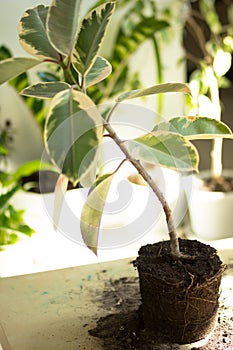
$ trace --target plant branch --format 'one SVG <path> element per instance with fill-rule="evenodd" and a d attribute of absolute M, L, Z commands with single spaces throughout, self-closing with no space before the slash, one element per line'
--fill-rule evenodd
<path fill-rule="evenodd" d="M 114 111 L 117 107 L 119 103 L 117 102 L 110 111 L 106 119 L 107 122 L 109 122 L 112 115 Z"/>
<path fill-rule="evenodd" d="M 208 56 L 208 53 L 205 46 L 206 42 L 205 38 L 202 31 L 194 19 L 195 18 L 189 17 L 187 19 L 187 23 L 189 26 L 191 30 L 190 31 L 192 35 L 196 40 L 196 41 L 200 48 L 204 56 L 204 57 Z"/>
<path fill-rule="evenodd" d="M 81 77 L 81 82 L 80 86 L 81 84 L 81 89 L 83 93 L 86 93 L 85 82 L 85 77 L 83 74 Z"/>
<path fill-rule="evenodd" d="M 65 62 L 61 62 L 61 64 L 60 64 L 63 70 L 64 74 L 65 82 L 67 82 L 69 84 L 73 85 L 77 85 L 77 83 L 69 67 L 69 62 L 67 66 L 63 63 Z"/>
<path fill-rule="evenodd" d="M 127 160 L 128 159 L 124 158 L 113 172 L 112 174 L 114 174 L 118 172 L 118 171 L 121 167 Z"/>
<path fill-rule="evenodd" d="M 118 136 L 110 124 L 106 121 L 104 121 L 104 128 L 108 131 L 109 135 L 119 147 L 126 157 L 136 169 L 143 178 L 151 188 L 159 200 L 163 208 L 166 218 L 170 239 L 170 246 L 172 255 L 174 259 L 178 259 L 185 256 L 180 252 L 179 246 L 178 236 L 175 230 L 174 224 L 172 216 L 171 210 L 163 194 L 160 190 L 155 182 L 147 172 L 140 162 L 140 161 L 131 156 L 130 152 L 127 149 L 124 143 Z"/>

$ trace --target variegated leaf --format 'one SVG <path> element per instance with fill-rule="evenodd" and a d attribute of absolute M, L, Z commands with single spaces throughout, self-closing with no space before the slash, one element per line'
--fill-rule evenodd
<path fill-rule="evenodd" d="M 191 92 L 187 84 L 181 83 L 163 83 L 165 84 L 160 84 L 153 86 L 149 88 L 136 90 L 129 91 L 122 94 L 117 98 L 117 102 L 120 102 L 127 99 L 131 99 L 156 94 L 172 92 L 180 92 L 184 93 L 191 94 Z"/>
<path fill-rule="evenodd" d="M 155 126 L 153 130 L 156 131 L 170 131 L 181 134 L 190 140 L 201 139 L 212 139 L 217 137 L 224 138 L 233 138 L 232 132 L 227 125 L 213 118 L 197 116 L 190 116 L 186 117 L 178 117 L 172 118 L 167 122 L 163 122 Z"/>
<path fill-rule="evenodd" d="M 35 59 L 23 57 L 19 57 L 17 58 L 11 58 L 1 61 L 0 62 L 0 84 L 2 84 L 28 70 L 41 63 L 41 61 Z"/>
<path fill-rule="evenodd" d="M 51 98 L 55 96 L 58 92 L 69 89 L 70 87 L 70 85 L 64 82 L 49 82 L 47 83 L 39 83 L 28 87 L 24 89 L 21 93 L 22 95 L 35 97 L 40 98 Z"/>
<path fill-rule="evenodd" d="M 48 58 L 53 59 L 59 61 L 59 55 L 50 42 L 46 30 L 46 23 L 48 11 L 48 8 L 43 5 L 40 5 L 34 8 L 29 9 L 25 12 L 19 23 L 19 29 L 18 27 L 19 37 L 19 42 L 26 52 L 35 56 L 43 60 Z"/>
<path fill-rule="evenodd" d="M 49 38 L 53 46 L 61 53 L 67 56 L 71 54 L 74 46 L 77 35 L 78 30 L 78 26 L 80 11 L 81 0 L 52 0 L 48 15 L 47 28 Z"/>
<path fill-rule="evenodd" d="M 79 74 L 85 75 L 89 70 L 94 63 L 97 56 L 107 28 L 107 26 L 112 15 L 115 7 L 115 2 L 108 2 L 96 8 L 87 15 L 83 20 L 81 24 L 81 28 L 79 32 L 73 53 L 72 62 L 74 67 Z"/>
<path fill-rule="evenodd" d="M 73 89 L 69 89 L 60 92 L 55 96 L 51 102 L 45 127 L 44 137 L 47 150 L 51 158 L 63 174 L 66 175 L 75 185 L 79 180 L 83 186 L 89 187 L 95 181 L 97 157 L 98 157 L 99 145 L 101 143 L 103 131 L 102 124 L 102 119 L 97 108 L 88 96 Z"/>
<path fill-rule="evenodd" d="M 155 164 L 159 164 L 166 167 L 179 171 L 188 172 L 198 171 L 199 156 L 195 147 L 185 138 L 181 135 L 175 133 L 164 131 L 158 131 L 156 132 L 152 132 L 141 137 L 131 140 L 125 141 L 125 145 L 133 157 L 140 160 L 150 163 Z"/>
<path fill-rule="evenodd" d="M 86 76 L 85 81 L 86 88 L 87 87 L 96 84 L 104 79 L 111 74 L 112 68 L 111 64 L 104 58 L 99 56 L 98 55 L 95 61 L 95 62 Z"/>

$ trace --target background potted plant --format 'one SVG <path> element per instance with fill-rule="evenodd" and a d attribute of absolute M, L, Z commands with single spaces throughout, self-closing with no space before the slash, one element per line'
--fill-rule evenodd
<path fill-rule="evenodd" d="M 44 132 L 45 145 L 49 156 L 60 174 L 55 189 L 55 226 L 57 226 L 64 196 L 70 180 L 74 186 L 79 182 L 83 187 L 89 188 L 88 195 L 82 211 L 80 227 L 84 243 L 97 255 L 101 218 L 110 186 L 115 175 L 126 161 L 130 162 L 152 189 L 164 210 L 170 240 L 147 246 L 141 248 L 135 264 L 139 272 L 142 300 L 142 316 L 147 330 L 157 337 L 159 341 L 165 341 L 183 343 L 194 343 L 206 337 L 214 327 L 218 302 L 219 288 L 222 274 L 225 268 L 216 253 L 215 249 L 197 241 L 179 240 L 174 225 L 171 210 L 163 194 L 143 166 L 142 161 L 167 167 L 186 173 L 198 171 L 198 152 L 188 139 L 211 137 L 225 137 L 231 135 L 229 128 L 224 124 L 214 119 L 202 117 L 184 117 L 172 118 L 169 122 L 156 125 L 152 131 L 147 131 L 139 137 L 124 140 L 119 137 L 111 120 L 112 116 L 123 101 L 159 93 L 174 92 L 190 93 L 188 86 L 182 83 L 167 83 L 153 86 L 148 88 L 129 91 L 120 95 L 115 103 L 104 110 L 96 105 L 88 95 L 88 87 L 106 78 L 111 72 L 111 67 L 108 61 L 99 55 L 100 46 L 108 24 L 115 7 L 115 2 L 108 2 L 92 10 L 83 19 L 79 19 L 81 0 L 72 0 L 67 4 L 60 0 L 53 0 L 48 8 L 42 5 L 26 11 L 20 22 L 20 41 L 27 51 L 33 54 L 37 58 L 12 58 L 0 62 L 1 84 L 28 69 L 45 61 L 53 62 L 60 69 L 61 81 L 40 83 L 30 86 L 23 90 L 24 95 L 46 98 L 52 98 L 48 111 Z M 103 140 L 107 137 L 111 138 L 122 153 L 123 157 L 113 172 L 99 175 L 98 157 Z"/>
<path fill-rule="evenodd" d="M 217 3 L 201 0 L 191 6 L 186 25 L 187 32 L 190 34 L 194 44 L 192 46 L 186 42 L 186 47 L 187 57 L 194 69 L 190 77 L 190 86 L 193 97 L 189 112 L 212 117 L 220 121 L 222 118 L 222 108 L 224 108 L 220 96 L 220 88 L 225 88 L 229 87 L 230 81 L 225 76 L 231 67 L 233 46 L 231 6 L 222 6 L 218 7 Z M 194 177 L 194 184 L 191 197 L 189 195 L 189 212 L 191 224 L 191 232 L 205 240 L 214 240 L 218 239 L 229 238 L 233 236 L 233 220 L 232 216 L 233 198 L 233 171 L 228 169 L 223 169 L 223 139 L 217 138 L 213 140 L 211 152 L 210 153 L 210 170 L 202 171 Z"/>
<path fill-rule="evenodd" d="M 8 157 L 12 149 L 14 141 L 14 126 L 10 120 L 5 120 L 4 124 L 0 124 L 0 265 L 2 270 L 4 267 L 11 268 L 12 259 L 9 259 L 10 255 L 14 257 L 13 260 L 20 260 L 20 266 L 26 267 L 28 265 L 29 261 L 28 257 L 24 255 L 21 247 L 23 242 L 27 241 L 27 238 L 32 236 L 34 232 L 33 226 L 28 225 L 25 215 L 24 206 L 21 201 L 18 206 L 14 203 L 13 199 L 16 194 L 20 192 L 21 188 L 21 181 L 20 176 L 23 172 L 22 168 L 13 173 L 6 171 L 6 166 L 8 161 Z M 17 270 L 18 266 L 17 264 L 13 269 Z M 40 162 L 36 165 L 40 167 Z"/>
<path fill-rule="evenodd" d="M 7 158 L 10 152 L 11 146 L 13 139 L 13 129 L 12 124 L 10 120 L 6 120 L 4 124 L 0 126 L 0 177 L 1 181 L 0 192 L 1 193 L 0 200 L 0 250 L 2 250 L 4 246 L 7 246 L 16 242 L 21 236 L 25 235 L 30 237 L 35 232 L 32 228 L 25 224 L 23 216 L 24 214 L 24 210 L 15 208 L 11 202 L 13 197 L 15 193 L 19 191 L 21 186 L 19 173 L 20 174 L 21 170 L 19 168 L 17 174 L 19 175 L 13 177 L 13 175 L 6 172 L 3 168 L 3 164 L 7 162 Z"/>

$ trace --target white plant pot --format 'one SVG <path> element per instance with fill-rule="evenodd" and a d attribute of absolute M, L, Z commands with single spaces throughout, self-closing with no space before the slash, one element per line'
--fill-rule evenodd
<path fill-rule="evenodd" d="M 192 233 L 201 238 L 208 241 L 233 237 L 233 192 L 228 192 L 228 193 L 208 191 L 200 188 L 202 180 L 210 176 L 210 172 L 204 171 L 197 176 L 193 176 L 193 187 L 192 194 L 188 200 L 189 206 L 190 224 Z M 233 178 L 233 171 L 229 170 L 224 170 L 223 175 L 232 176 Z"/>
<path fill-rule="evenodd" d="M 1 264 L 0 275 L 5 276 L 42 271 L 122 258 L 136 255 L 141 245 L 154 242 L 168 238 L 168 230 L 162 208 L 155 195 L 148 187 L 134 184 L 126 179 L 132 168 L 126 170 L 122 167 L 115 178 L 108 196 L 101 224 L 101 228 L 98 243 L 98 258 L 84 245 L 80 230 L 80 218 L 82 209 L 88 194 L 88 189 L 79 189 L 71 190 L 66 193 L 59 221 L 57 233 L 53 226 L 54 193 L 41 194 L 19 191 L 13 198 L 13 204 L 16 208 L 25 210 L 25 222 L 35 229 L 36 233 L 30 239 L 26 237 L 1 255 Z M 181 179 L 178 173 L 159 167 L 153 174 L 157 183 L 174 211 L 174 218 L 177 226 L 185 214 L 186 208 L 180 205 L 183 192 Z"/>
<path fill-rule="evenodd" d="M 104 209 L 101 221 L 101 230 L 99 240 L 99 244 L 100 248 L 107 249 L 117 248 L 129 245 L 145 237 L 149 233 L 153 231 L 154 240 L 168 239 L 168 231 L 164 213 L 161 205 L 156 196 L 148 186 L 137 185 L 126 179 L 132 168 L 126 169 L 122 166 L 118 174 L 115 175 Z M 17 208 L 25 209 L 25 221 L 37 231 L 45 240 L 56 235 L 53 224 L 54 193 L 38 194 L 26 192 L 19 192 L 14 197 L 14 204 Z M 66 193 L 58 225 L 58 231 L 70 240 L 84 246 L 80 230 L 80 219 L 82 209 L 87 197 L 89 189 L 81 189 L 71 190 Z M 161 190 L 172 209 L 175 225 L 178 226 L 185 215 L 187 207 L 184 205 L 183 196 L 182 179 L 177 172 L 164 168 L 157 167 L 151 174 Z"/>
<path fill-rule="evenodd" d="M 154 169 L 150 174 L 153 179 L 157 184 L 165 199 L 168 203 L 172 211 L 173 218 L 175 227 L 178 227 L 181 223 L 187 212 L 187 204 L 186 204 L 184 187 L 186 183 L 184 178 L 177 172 L 163 167 L 155 167 Z M 132 202 L 130 213 L 131 217 L 134 219 L 142 217 L 144 221 L 151 224 L 151 227 L 158 232 L 164 232 L 167 236 L 168 230 L 165 215 L 161 204 L 157 197 L 149 187 L 147 186 L 133 184 L 135 196 L 135 198 Z"/>

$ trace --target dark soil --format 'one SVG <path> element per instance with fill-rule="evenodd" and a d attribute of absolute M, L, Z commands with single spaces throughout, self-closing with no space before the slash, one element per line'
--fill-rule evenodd
<path fill-rule="evenodd" d="M 203 189 L 210 191 L 221 192 L 232 192 L 233 190 L 233 179 L 232 177 L 222 176 L 221 177 L 213 178 L 208 178 L 204 179 L 202 185 Z"/>
<path fill-rule="evenodd" d="M 58 179 L 59 174 L 56 173 L 51 171 L 38 171 L 28 176 L 22 177 L 21 182 L 23 187 L 30 192 L 37 193 L 50 193 L 54 191 L 57 179 Z"/>
<path fill-rule="evenodd" d="M 173 282 L 186 284 L 188 287 L 190 283 L 190 274 L 192 274 L 195 279 L 194 283 L 199 284 L 208 278 L 215 276 L 222 264 L 217 254 L 216 249 L 208 245 L 202 243 L 196 240 L 179 239 L 179 244 L 181 252 L 185 255 L 192 257 L 191 259 L 184 259 L 174 260 L 171 255 L 170 250 L 170 241 L 165 241 L 154 244 L 149 244 L 140 248 L 139 253 L 139 258 L 135 261 L 135 265 L 138 265 L 137 261 L 145 260 L 146 264 L 150 260 L 150 266 L 149 268 L 152 274 L 166 283 L 173 283 Z"/>
<path fill-rule="evenodd" d="M 232 192 L 233 190 L 233 178 L 229 176 L 222 176 L 214 178 L 211 177 L 202 179 L 201 185 L 200 187 L 208 191 L 221 192 Z M 142 175 L 132 175 L 128 177 L 128 180 L 133 183 L 140 185 L 146 185 L 145 181 L 144 180 L 141 176 Z"/>
<path fill-rule="evenodd" d="M 29 176 L 23 177 L 21 180 L 22 186 L 27 190 L 34 193 L 50 193 L 54 192 L 55 187 L 59 174 L 55 172 L 51 171 L 39 171 L 41 172 L 36 172 L 32 174 Z M 68 185 L 68 190 L 81 187 L 80 186 L 79 182 L 76 187 L 73 186 L 71 182 L 69 182 Z"/>
<path fill-rule="evenodd" d="M 146 328 L 151 330 L 161 342 L 184 343 L 192 343 L 205 338 L 210 333 L 214 326 L 216 319 L 216 314 L 218 306 L 218 296 L 221 277 L 225 267 L 222 263 L 217 254 L 215 249 L 198 241 L 179 239 L 180 251 L 192 259 L 183 258 L 175 261 L 170 254 L 170 241 L 156 243 L 156 244 L 143 246 L 139 251 L 139 256 L 134 264 L 138 269 L 139 274 L 143 317 Z"/>
<path fill-rule="evenodd" d="M 140 307 L 141 303 L 139 287 L 139 283 L 137 278 L 123 278 L 116 280 L 111 280 L 106 284 L 106 288 L 99 296 L 100 307 L 110 312 L 110 314 L 98 320 L 96 328 L 89 331 L 91 335 L 102 339 L 104 349 L 113 350 L 179 350 L 179 345 L 171 344 L 158 345 L 150 333 L 146 332 L 140 318 Z M 199 349 L 206 350 L 233 350 L 233 310 L 227 310 L 224 306 L 224 300 L 220 300 L 220 306 L 218 312 L 218 318 L 215 330 L 207 344 Z M 194 347 L 192 350 L 198 349 Z"/>
<path fill-rule="evenodd" d="M 98 299 L 101 308 L 110 313 L 106 316 L 98 320 L 96 328 L 89 331 L 91 335 L 102 339 L 104 349 L 113 350 L 126 350 L 130 349 L 137 350 L 174 350 L 180 348 L 178 344 L 170 344 L 167 342 L 161 343 L 158 336 L 145 329 L 142 319 L 141 297 L 138 278 L 122 278 L 118 280 L 111 280 L 106 283 L 106 287 L 104 291 L 100 292 Z M 199 348 L 204 350 L 233 350 L 233 305 L 231 310 L 224 308 L 224 295 L 220 299 L 220 305 L 218 310 L 216 326 L 207 344 Z M 202 264 L 197 268 L 202 269 Z M 215 275 L 214 269 L 211 273 Z"/>

